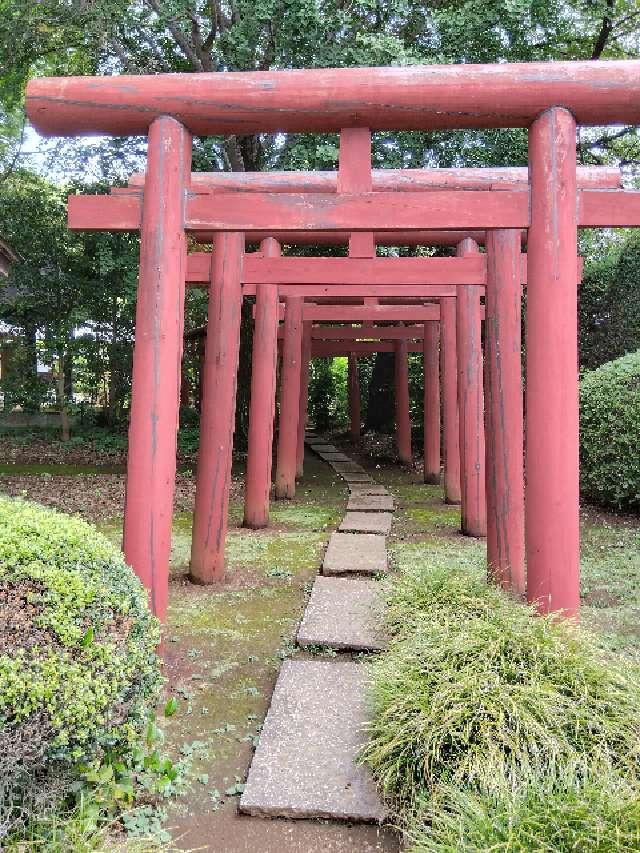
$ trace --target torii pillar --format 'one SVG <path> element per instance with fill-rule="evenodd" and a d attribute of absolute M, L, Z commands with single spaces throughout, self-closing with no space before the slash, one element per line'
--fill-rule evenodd
<path fill-rule="evenodd" d="M 349 426 L 350 439 L 354 443 L 360 442 L 361 428 L 361 406 L 357 356 L 355 352 L 350 352 L 348 358 L 348 400 Z"/>
<path fill-rule="evenodd" d="M 572 113 L 561 107 L 551 107 L 534 119 L 529 131 L 529 165 L 531 208 L 531 222 L 528 235 L 528 259 L 526 329 L 526 521 L 527 597 L 543 613 L 557 611 L 568 617 L 579 615 L 579 456 L 578 431 L 577 280 L 576 123 Z"/>
<path fill-rule="evenodd" d="M 485 415 L 487 526 L 487 555 L 488 575 L 491 580 L 522 598 L 525 592 L 524 478 L 522 359 L 521 344 L 521 311 L 522 291 L 521 284 L 520 231 L 503 229 L 486 232 L 487 272 L 485 330 Z"/>
<path fill-rule="evenodd" d="M 396 431 L 396 443 L 399 460 L 402 464 L 413 465 L 410 417 L 410 405 L 408 367 L 408 343 L 405 338 L 395 341 L 394 355 L 395 403 Z"/>
<path fill-rule="evenodd" d="M 472 285 L 461 285 L 457 288 L 456 307 L 457 372 L 457 385 L 460 439 L 461 532 L 467 536 L 486 537 L 485 450 L 483 376 L 483 359 L 482 355 L 480 289 Z M 457 256 L 464 257 L 480 253 L 474 240 L 466 238 L 457 246 Z"/>
<path fill-rule="evenodd" d="M 312 325 L 311 321 L 303 321 L 301 353 L 300 391 L 297 440 L 296 473 L 297 478 L 302 478 L 304 471 L 305 434 L 307 422 L 311 353 L 311 335 Z"/>
<path fill-rule="evenodd" d="M 278 290 L 276 286 L 266 285 L 257 287 L 255 318 L 252 353 L 252 368 L 244 513 L 244 526 L 256 529 L 266 527 L 269 519 L 269 500 L 271 487 L 276 380 L 278 348 L 279 304 Z M 280 255 L 280 244 L 271 237 L 261 242 L 261 252 L 266 257 L 276 257 Z"/>
<path fill-rule="evenodd" d="M 190 179 L 191 165 L 191 135 L 172 117 L 162 116 L 151 122 L 148 135 L 147 188 L 144 194 L 140 235 L 140 262 L 132 377 L 132 393 L 123 542 L 125 560 L 134 570 L 148 591 L 150 606 L 154 614 L 164 621 L 168 600 L 168 570 L 170 557 L 180 388 L 180 370 L 183 342 L 186 247 L 184 224 L 185 191 Z"/>
<path fill-rule="evenodd" d="M 224 554 L 228 520 L 228 511 L 235 416 L 237 371 L 238 367 L 242 298 L 242 266 L 245 238 L 243 233 L 221 232 L 215 235 L 213 246 L 203 384 L 203 392 L 191 552 L 190 576 L 195 583 L 207 584 L 224 578 Z"/>
<path fill-rule="evenodd" d="M 461 496 L 460 485 L 460 466 L 459 425 L 457 391 L 456 315 L 456 297 L 440 298 L 441 328 L 440 352 L 443 428 L 444 468 L 444 498 L 446 503 L 453 504 L 460 503 Z"/>
<path fill-rule="evenodd" d="M 424 463 L 424 483 L 438 485 L 440 481 L 441 449 L 440 408 L 440 384 L 439 349 L 440 325 L 438 321 L 425 321 L 424 326 L 423 351 L 423 369 L 424 391 L 423 437 L 424 443 L 423 453 Z"/>
<path fill-rule="evenodd" d="M 280 392 L 280 411 L 275 492 L 277 499 L 289 499 L 295 497 L 295 490 L 297 466 L 298 426 L 300 403 L 302 344 L 303 310 L 303 297 L 286 297 L 285 302 L 285 313 Z"/>

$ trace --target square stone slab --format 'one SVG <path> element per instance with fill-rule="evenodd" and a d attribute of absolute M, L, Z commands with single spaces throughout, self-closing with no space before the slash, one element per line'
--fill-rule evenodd
<path fill-rule="evenodd" d="M 341 462 L 352 463 L 352 460 L 345 454 L 340 451 L 322 451 L 319 455 L 327 461 L 334 461 Z"/>
<path fill-rule="evenodd" d="M 390 495 L 389 491 L 383 486 L 372 481 L 370 484 L 364 483 L 349 483 L 349 491 L 351 495 Z"/>
<path fill-rule="evenodd" d="M 296 818 L 323 818 L 349 821 L 381 823 L 386 813 L 368 770 L 356 762 L 358 753 L 365 742 L 366 706 L 365 696 L 366 676 L 364 668 L 356 663 L 308 661 L 285 661 L 282 666 L 240 803 L 240 810 L 251 815 Z"/>
<path fill-rule="evenodd" d="M 348 483 L 361 483 L 374 484 L 374 482 L 370 476 L 366 472 L 352 471 L 348 471 L 346 472 L 336 472 Z"/>
<path fill-rule="evenodd" d="M 297 641 L 300 646 L 328 646 L 335 649 L 362 651 L 376 651 L 386 647 L 380 614 L 381 602 L 378 582 L 370 579 L 329 577 L 317 576 L 310 598 L 297 634 Z"/>
<path fill-rule="evenodd" d="M 346 461 L 336 460 L 331 460 L 330 463 L 338 473 L 349 473 L 353 472 L 362 473 L 366 473 L 364 468 L 359 464 L 347 459 Z"/>
<path fill-rule="evenodd" d="M 323 560 L 322 570 L 324 575 L 363 574 L 376 574 L 386 572 L 388 568 L 387 554 L 384 537 L 369 533 L 365 534 L 333 533 Z"/>
<path fill-rule="evenodd" d="M 313 443 L 309 445 L 313 451 L 319 454 L 325 453 L 327 452 L 332 453 L 336 453 L 340 451 L 334 446 L 329 444 L 323 443 Z"/>
<path fill-rule="evenodd" d="M 385 535 L 390 533 L 391 527 L 392 517 L 391 513 L 385 512 L 352 512 L 348 511 L 345 516 L 339 527 L 339 532 L 372 533 Z"/>
<path fill-rule="evenodd" d="M 389 495 L 351 494 L 347 506 L 347 511 L 368 512 L 393 511 L 394 507 L 393 497 Z"/>

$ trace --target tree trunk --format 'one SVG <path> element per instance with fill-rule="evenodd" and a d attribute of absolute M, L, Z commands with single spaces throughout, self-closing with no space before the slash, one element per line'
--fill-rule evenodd
<path fill-rule="evenodd" d="M 56 380 L 56 393 L 60 416 L 62 436 L 62 441 L 68 441 L 70 438 L 70 421 L 66 405 L 65 386 L 65 360 L 64 356 L 61 352 L 58 357 L 58 368 Z"/>
<path fill-rule="evenodd" d="M 385 353 L 381 352 L 376 354 L 368 392 L 367 416 L 365 426 L 365 431 L 374 431 L 382 433 L 392 433 L 394 429 L 394 360 L 393 353 Z"/>

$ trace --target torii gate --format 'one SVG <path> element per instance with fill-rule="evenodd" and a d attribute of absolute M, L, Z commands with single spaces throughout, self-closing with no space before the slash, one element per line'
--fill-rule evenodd
<path fill-rule="evenodd" d="M 38 80 L 30 82 L 26 108 L 37 130 L 53 133 L 149 134 L 148 166 L 141 221 L 141 261 L 133 379 L 134 384 L 124 545 L 127 558 L 149 586 L 154 610 L 162 615 L 166 606 L 166 574 L 170 545 L 172 483 L 174 475 L 186 246 L 185 231 L 216 231 L 214 261 L 216 286 L 209 299 L 219 320 L 216 335 L 234 327 L 234 311 L 240 296 L 244 232 L 316 230 L 376 231 L 423 228 L 488 229 L 487 299 L 497 299 L 487 318 L 505 312 L 519 275 L 519 230 L 528 228 L 527 377 L 527 467 L 526 500 L 528 596 L 544 612 L 578 613 L 579 579 L 576 299 L 576 226 L 636 226 L 640 220 L 640 198 L 576 188 L 575 122 L 598 125 L 640 121 L 640 65 L 637 61 L 296 71 L 228 74 L 204 74 Z M 240 193 L 221 193 L 209 198 L 188 193 L 190 133 L 207 134 L 283 131 L 327 132 L 356 126 L 376 129 L 438 129 L 468 127 L 529 127 L 529 193 L 500 191 L 499 198 L 483 190 L 457 195 L 372 192 L 360 188 L 337 194 L 254 194 L 248 206 Z M 237 360 L 237 339 L 232 335 L 228 357 Z M 205 442 L 206 463 L 216 462 Z M 491 454 L 501 466 L 503 454 Z"/>

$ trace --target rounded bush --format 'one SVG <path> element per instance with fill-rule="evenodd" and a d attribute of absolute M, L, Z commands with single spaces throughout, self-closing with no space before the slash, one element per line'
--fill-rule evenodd
<path fill-rule="evenodd" d="M 113 545 L 92 526 L 78 519 L 19 500 L 0 497 L 0 838 L 9 831 L 27 801 L 65 792 L 65 778 L 72 781 L 75 767 L 106 752 L 124 749 L 136 742 L 145 721 L 150 700 L 155 699 L 161 678 L 155 649 L 160 637 L 158 622 L 149 612 L 143 587 Z"/>
<path fill-rule="evenodd" d="M 638 450 L 640 443 L 640 350 L 621 357 L 585 374 L 580 382 L 580 423 L 581 487 L 583 496 L 600 504 L 617 508 L 637 510 L 640 506 L 640 454 Z"/>

